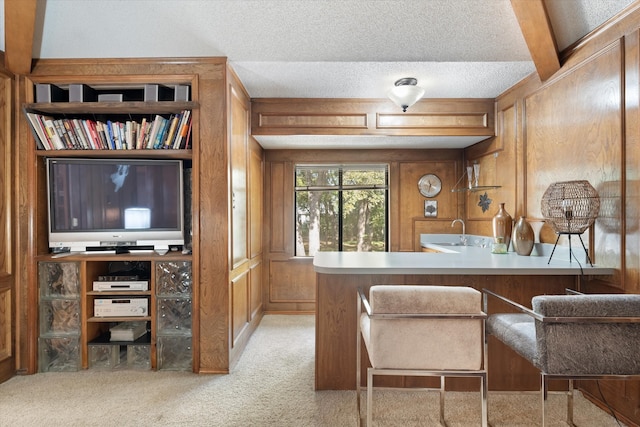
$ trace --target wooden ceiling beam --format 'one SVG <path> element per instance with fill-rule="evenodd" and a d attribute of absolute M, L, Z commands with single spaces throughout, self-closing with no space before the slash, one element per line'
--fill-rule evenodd
<path fill-rule="evenodd" d="M 545 81 L 560 69 L 560 63 L 557 46 L 554 33 L 549 20 L 543 0 L 511 0 L 512 7 L 514 11 L 539 76 L 542 81 Z"/>
<path fill-rule="evenodd" d="M 37 0 L 4 0 L 5 16 L 5 68 L 14 74 L 23 75 L 29 74 L 31 70 L 33 45 L 37 5 Z"/>

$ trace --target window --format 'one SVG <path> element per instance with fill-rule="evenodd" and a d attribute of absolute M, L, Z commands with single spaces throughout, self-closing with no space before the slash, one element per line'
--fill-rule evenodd
<path fill-rule="evenodd" d="M 297 165 L 295 170 L 296 248 L 296 256 L 312 256 L 318 251 L 386 251 L 388 243 L 388 165 L 362 164 L 360 165 Z"/>

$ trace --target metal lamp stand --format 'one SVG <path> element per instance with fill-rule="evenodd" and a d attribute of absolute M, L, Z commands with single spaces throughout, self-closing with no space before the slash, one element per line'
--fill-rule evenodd
<path fill-rule="evenodd" d="M 586 256 L 587 260 L 592 267 L 593 265 L 591 261 L 587 250 L 581 237 L 581 233 L 558 232 L 558 236 L 555 243 L 554 247 L 551 253 L 549 258 L 548 263 L 549 264 L 554 253 L 559 240 L 562 235 L 567 235 L 569 242 L 569 258 L 570 264 L 572 261 L 572 256 L 571 235 L 578 235 Z"/>

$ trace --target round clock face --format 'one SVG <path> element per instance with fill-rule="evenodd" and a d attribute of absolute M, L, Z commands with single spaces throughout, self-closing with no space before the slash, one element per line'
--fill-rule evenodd
<path fill-rule="evenodd" d="M 418 186 L 419 190 L 422 195 L 426 197 L 433 197 L 440 193 L 442 186 L 441 180 L 434 174 L 426 174 L 419 179 Z"/>

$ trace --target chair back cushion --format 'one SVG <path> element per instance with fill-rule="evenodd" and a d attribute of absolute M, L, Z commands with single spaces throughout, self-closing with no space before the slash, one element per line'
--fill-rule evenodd
<path fill-rule="evenodd" d="M 426 318 L 394 319 L 369 318 L 365 312 L 361 318 L 362 332 L 372 366 L 376 368 L 437 370 L 445 369 L 466 370 L 479 370 L 482 366 L 482 357 L 483 321 L 479 319 L 430 319 Z M 481 293 L 470 287 L 453 286 L 409 285 L 377 285 L 371 287 L 369 300 L 373 314 L 481 314 Z"/>
<path fill-rule="evenodd" d="M 638 353 L 640 346 L 640 323 L 558 323 L 536 322 L 536 338 L 538 358 L 535 364 L 544 372 L 551 374 L 584 374 L 597 375 L 616 374 L 623 375 L 640 374 L 640 360 Z M 532 310 L 546 317 L 633 317 L 640 316 L 640 294 L 590 294 L 588 295 L 553 295 L 537 296 L 532 299 Z"/>

